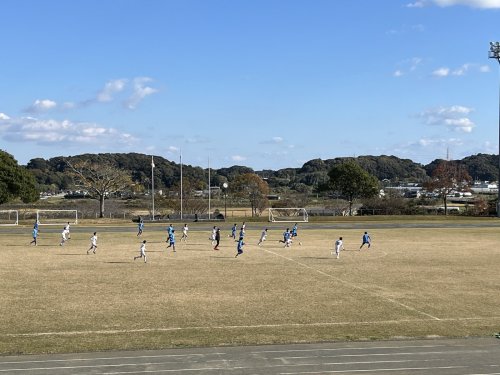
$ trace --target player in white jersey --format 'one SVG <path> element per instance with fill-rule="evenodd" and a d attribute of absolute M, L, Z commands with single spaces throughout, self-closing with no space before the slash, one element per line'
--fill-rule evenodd
<path fill-rule="evenodd" d="M 67 232 L 66 227 L 64 227 L 61 233 L 61 239 L 60 246 L 63 246 L 64 244 L 67 240 Z"/>
<path fill-rule="evenodd" d="M 187 241 L 188 235 L 188 231 L 189 229 L 187 224 L 185 224 L 183 228 L 183 234 L 181 238 L 181 241 Z"/>
<path fill-rule="evenodd" d="M 97 248 L 97 235 L 95 231 L 90 239 L 90 243 L 91 241 L 90 247 L 87 251 L 87 253 L 88 255 L 91 250 L 95 255 Z"/>
<path fill-rule="evenodd" d="M 71 239 L 70 228 L 70 224 L 68 221 L 65 227 L 66 232 L 66 236 L 67 240 Z"/>
<path fill-rule="evenodd" d="M 343 241 L 342 237 L 339 237 L 338 241 L 337 239 L 334 246 L 335 248 L 335 250 L 336 258 L 339 259 L 340 253 L 341 250 L 345 250 L 343 245 Z M 333 250 L 332 252 L 332 256 L 334 254 Z"/>
<path fill-rule="evenodd" d="M 140 252 L 139 256 L 134 257 L 134 262 L 136 259 L 143 258 L 144 258 L 144 263 L 148 262 L 147 261 L 146 254 L 146 240 L 143 240 L 143 241 L 140 248 Z"/>
<path fill-rule="evenodd" d="M 266 240 L 267 234 L 268 229 L 266 228 L 262 231 L 260 239 L 258 243 L 259 246 Z"/>
<path fill-rule="evenodd" d="M 217 229 L 215 225 L 212 230 L 211 237 L 209 238 L 211 241 L 212 246 L 214 246 L 216 243 L 216 235 Z"/>

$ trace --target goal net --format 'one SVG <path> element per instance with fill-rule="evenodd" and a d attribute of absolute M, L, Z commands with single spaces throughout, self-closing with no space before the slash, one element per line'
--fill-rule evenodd
<path fill-rule="evenodd" d="M 37 220 L 40 225 L 63 225 L 69 222 L 71 224 L 77 224 L 78 220 L 78 214 L 77 210 L 37 210 Z"/>
<path fill-rule="evenodd" d="M 308 214 L 306 208 L 269 208 L 269 222 L 308 222 Z"/>
<path fill-rule="evenodd" d="M 18 225 L 19 214 L 17 210 L 0 210 L 0 225 L 5 226 L 13 225 Z"/>

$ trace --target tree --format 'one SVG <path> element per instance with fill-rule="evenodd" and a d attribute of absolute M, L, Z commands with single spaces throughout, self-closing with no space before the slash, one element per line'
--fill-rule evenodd
<path fill-rule="evenodd" d="M 92 160 L 78 160 L 73 163 L 69 160 L 65 160 L 76 185 L 87 191 L 92 197 L 99 200 L 99 217 L 104 217 L 104 201 L 106 196 L 115 192 L 120 191 L 132 185 L 132 180 L 127 172 L 99 158 L 95 158 Z"/>
<path fill-rule="evenodd" d="M 453 191 L 461 191 L 467 188 L 470 184 L 472 180 L 465 167 L 458 163 L 450 161 L 445 161 L 443 160 L 435 167 L 432 173 L 432 179 L 424 184 L 425 189 L 431 192 L 436 192 L 443 201 L 445 215 L 447 215 L 447 196 Z"/>
<path fill-rule="evenodd" d="M 36 181 L 33 175 L 23 167 L 19 166 L 16 160 L 7 152 L 0 150 L 0 204 L 11 201 L 15 199 L 20 199 L 25 203 L 30 203 L 39 199 L 39 192 L 35 189 Z"/>
<path fill-rule="evenodd" d="M 354 199 L 361 198 L 370 198 L 378 194 L 379 190 L 379 183 L 376 177 L 368 173 L 358 164 L 354 161 L 349 160 L 343 163 L 333 166 L 328 175 L 330 179 L 329 187 L 343 196 L 349 201 L 349 215 L 352 215 L 352 204 Z"/>
<path fill-rule="evenodd" d="M 268 203 L 267 195 L 269 194 L 269 188 L 267 183 L 260 177 L 256 174 L 252 173 L 246 173 L 237 176 L 231 183 L 230 186 L 231 191 L 236 197 L 246 198 L 250 201 L 252 212 L 252 216 L 258 215 L 267 207 Z"/>

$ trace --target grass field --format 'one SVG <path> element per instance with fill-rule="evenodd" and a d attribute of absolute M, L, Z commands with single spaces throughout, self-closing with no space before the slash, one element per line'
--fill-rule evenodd
<path fill-rule="evenodd" d="M 500 264 L 500 226 L 483 228 L 481 219 L 456 228 L 443 228 L 437 222 L 434 228 L 374 228 L 369 230 L 373 240 L 372 248 L 358 251 L 363 229 L 334 229 L 337 224 L 300 224 L 299 229 L 300 247 L 296 241 L 290 249 L 277 243 L 286 224 L 270 226 L 268 239 L 261 248 L 256 245 L 264 223 L 250 223 L 245 240 L 245 253 L 236 259 L 236 243 L 226 237 L 231 223 L 224 224 L 220 251 L 213 251 L 209 239 L 211 223 L 192 225 L 188 242 L 181 244 L 181 224 L 176 224 L 177 252 L 166 251 L 165 231 L 154 230 L 147 224 L 142 238 L 136 237 L 136 226 L 128 224 L 121 227 L 73 226 L 72 239 L 64 246 L 59 246 L 59 230 L 41 227 L 38 247 L 29 247 L 31 228 L 0 228 L 1 274 L 0 295 L 0 354 L 61 352 L 218 345 L 227 345 L 441 336 L 485 336 L 500 331 L 500 281 L 498 275 Z M 346 249 L 338 260 L 330 255 L 334 240 L 342 235 Z M 99 237 L 97 255 L 86 255 L 90 236 L 96 229 Z M 137 255 L 142 239 L 147 239 L 148 264 L 132 258 Z"/>

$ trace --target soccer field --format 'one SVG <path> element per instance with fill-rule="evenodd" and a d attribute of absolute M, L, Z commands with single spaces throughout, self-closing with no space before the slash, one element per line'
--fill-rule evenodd
<path fill-rule="evenodd" d="M 483 221 L 447 227 L 436 224 L 429 228 L 419 227 L 418 223 L 393 229 L 388 221 L 382 228 L 370 223 L 367 228 L 373 240 L 372 248 L 358 251 L 364 229 L 325 223 L 299 223 L 299 237 L 289 249 L 278 243 L 286 224 L 271 224 L 266 242 L 260 248 L 257 244 L 264 223 L 248 223 L 244 253 L 236 259 L 236 242 L 226 236 L 232 223 L 223 224 L 220 251 L 213 251 L 209 238 L 213 223 L 192 223 L 188 242 L 180 242 L 182 223 L 176 223 L 177 252 L 167 249 L 165 226 L 146 225 L 143 237 L 137 237 L 135 225 L 107 227 L 77 225 L 72 227 L 71 240 L 59 247 L 60 233 L 55 228 L 41 227 L 38 247 L 29 246 L 31 231 L 29 227 L 0 228 L 1 267 L 0 304 L 0 353 L 38 353 L 218 345 L 228 345 L 442 336 L 450 337 L 491 335 L 500 330 L 499 282 L 498 271 L 500 264 L 500 226 L 482 226 Z M 91 234 L 98 231 L 98 254 L 86 255 Z M 343 236 L 345 249 L 337 260 L 331 254 L 334 241 Z M 134 259 L 143 239 L 147 240 L 148 263 Z"/>

